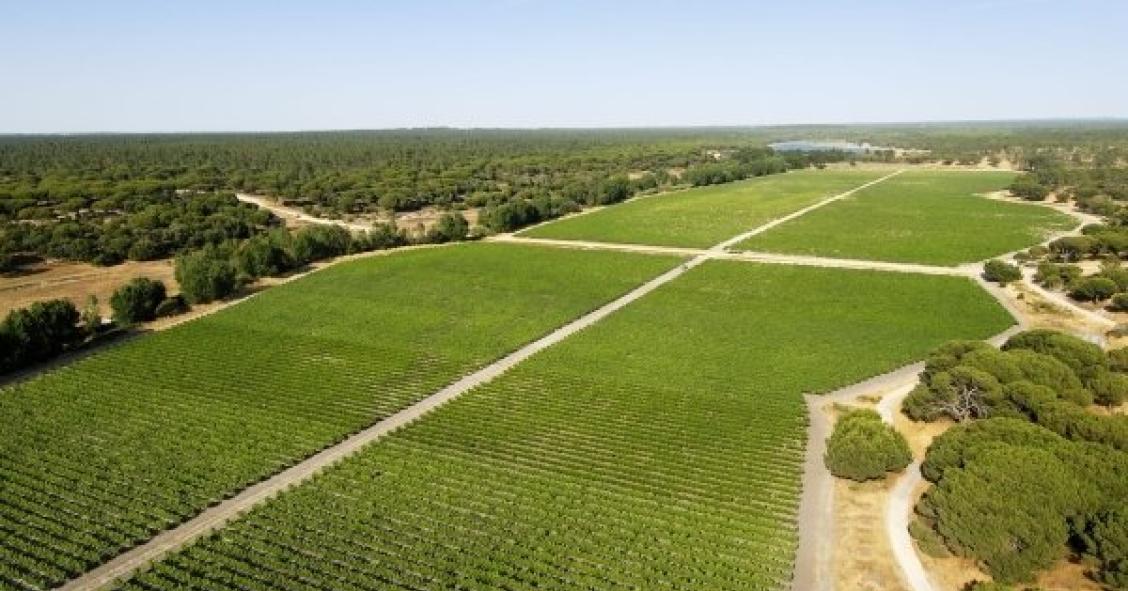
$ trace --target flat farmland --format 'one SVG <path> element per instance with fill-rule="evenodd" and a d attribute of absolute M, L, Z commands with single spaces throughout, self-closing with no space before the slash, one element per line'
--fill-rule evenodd
<path fill-rule="evenodd" d="M 445 385 L 615 297 L 679 262 L 674 258 L 494 244 L 474 244 L 403 252 L 344 263 L 276 288 L 213 315 L 153 335 L 143 336 L 0 392 L 0 583 L 0 588 L 49 588 L 191 516 L 204 508 L 421 399 Z"/>
<path fill-rule="evenodd" d="M 880 177 L 882 173 L 874 171 L 830 170 L 805 170 L 715 186 L 698 188 L 636 199 L 586 214 L 570 217 L 533 228 L 518 234 L 527 237 L 700 248 L 707 248 L 762 224 L 812 204 L 822 199 L 848 190 Z"/>
<path fill-rule="evenodd" d="M 802 393 L 827 391 L 914 360 L 949 338 L 984 338 L 1011 325 L 1012 319 L 969 279 L 715 261 L 706 263 L 601 322 L 370 447 L 300 487 L 284 493 L 221 531 L 171 556 L 123 585 L 127 589 L 599 589 L 787 589 L 792 573 L 806 421 Z"/>
<path fill-rule="evenodd" d="M 1068 216 L 1037 205 L 996 201 L 976 195 L 1004 189 L 1016 175 L 1005 172 L 973 172 L 910 171 L 870 187 L 851 196 L 776 227 L 736 245 L 736 249 L 819 256 L 942 265 L 954 265 L 982 260 L 1038 243 L 1049 233 L 1071 228 L 1077 223 Z"/>

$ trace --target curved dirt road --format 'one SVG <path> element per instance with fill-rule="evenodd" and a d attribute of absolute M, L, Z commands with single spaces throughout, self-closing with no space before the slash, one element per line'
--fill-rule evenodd
<path fill-rule="evenodd" d="M 923 363 L 915 363 L 826 394 L 805 396 L 810 422 L 808 428 L 798 523 L 799 539 L 792 585 L 793 591 L 832 591 L 834 587 L 834 478 L 823 465 L 826 443 L 831 431 L 830 411 L 835 404 L 847 404 L 866 394 L 887 389 L 902 388 L 906 384 L 913 385 L 924 367 Z"/>
<path fill-rule="evenodd" d="M 886 531 L 896 560 L 909 586 L 912 591 L 933 591 L 934 587 L 914 547 L 908 528 L 915 501 L 915 491 L 922 479 L 919 459 L 906 468 L 904 474 L 899 478 L 890 494 L 885 516 Z"/>
<path fill-rule="evenodd" d="M 282 219 L 320 225 L 335 225 L 340 226 L 351 231 L 364 232 L 372 229 L 370 224 L 323 218 L 310 215 L 298 209 L 282 205 L 265 196 L 242 193 L 236 193 L 237 200 L 248 203 L 269 211 Z"/>

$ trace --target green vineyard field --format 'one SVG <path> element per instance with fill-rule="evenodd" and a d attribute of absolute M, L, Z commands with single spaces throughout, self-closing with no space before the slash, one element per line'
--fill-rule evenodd
<path fill-rule="evenodd" d="M 470 589 L 787 589 L 792 575 L 806 422 L 803 393 L 824 392 L 910 362 L 950 338 L 987 338 L 1013 321 L 998 304 L 968 279 L 713 261 L 707 263 L 563 343 L 541 353 L 495 381 L 473 391 L 162 562 L 123 585 L 127 589 Z"/>
<path fill-rule="evenodd" d="M 1077 224 L 1071 217 L 1033 204 L 1000 202 L 976 195 L 1004 189 L 1016 175 L 1005 172 L 959 172 L 911 171 L 892 178 L 749 239 L 737 245 L 738 249 L 833 257 L 944 265 L 974 262 L 1030 246 L 1044 239 L 1049 232 L 1071 228 Z"/>
<path fill-rule="evenodd" d="M 594 212 L 549 223 L 520 233 L 527 237 L 707 248 L 771 220 L 803 208 L 829 196 L 846 191 L 880 177 L 883 173 L 845 170 L 823 171 L 810 170 L 790 173 L 636 199 Z"/>
<path fill-rule="evenodd" d="M 492 244 L 473 244 L 404 252 L 344 263 L 263 293 L 239 305 L 160 333 L 142 336 L 0 392 L 0 589 L 47 588 L 86 570 L 242 489 L 425 397 L 441 387 L 594 308 L 678 263 L 676 258 Z"/>

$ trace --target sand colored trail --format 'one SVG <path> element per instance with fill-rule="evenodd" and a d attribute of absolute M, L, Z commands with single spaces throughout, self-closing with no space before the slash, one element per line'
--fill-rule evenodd
<path fill-rule="evenodd" d="M 299 209 L 283 205 L 266 196 L 243 193 L 236 193 L 236 198 L 242 202 L 252 204 L 269 211 L 282 220 L 320 225 L 336 225 L 355 232 L 364 232 L 372 229 L 371 223 L 361 223 L 330 219 L 310 215 Z"/>

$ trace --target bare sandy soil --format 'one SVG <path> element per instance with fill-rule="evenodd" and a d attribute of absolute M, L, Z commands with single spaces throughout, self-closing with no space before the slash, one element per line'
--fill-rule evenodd
<path fill-rule="evenodd" d="M 440 216 L 448 211 L 435 207 L 426 207 L 417 211 L 397 213 L 394 217 L 378 213 L 355 215 L 347 215 L 340 219 L 323 218 L 311 215 L 298 208 L 285 205 L 268 196 L 239 193 L 236 197 L 241 201 L 253 204 L 270 211 L 283 220 L 287 228 L 295 229 L 310 225 L 339 225 L 353 231 L 366 231 L 375 223 L 388 223 L 394 220 L 397 227 L 414 235 L 422 234 L 434 226 Z M 480 212 L 476 207 L 460 211 L 472 227 L 478 223 Z"/>
<path fill-rule="evenodd" d="M 892 557 L 892 550 L 880 519 L 874 519 L 874 515 L 880 515 L 887 503 L 894 479 L 889 478 L 879 481 L 860 483 L 839 479 L 835 484 L 835 498 L 834 509 L 836 533 L 835 548 L 835 589 L 839 591 L 907 591 L 898 567 Z"/>
<path fill-rule="evenodd" d="M 422 234 L 428 230 L 436 224 L 440 216 L 449 211 L 433 207 L 427 207 L 417 211 L 397 213 L 395 217 L 397 228 L 404 230 L 412 234 Z M 475 208 L 460 211 L 471 227 L 478 224 L 480 217 L 480 210 Z"/>
<path fill-rule="evenodd" d="M 893 557 L 892 549 L 881 518 L 897 476 L 890 476 L 882 480 L 860 483 L 844 479 L 835 479 L 833 513 L 834 545 L 833 555 L 834 590 L 839 591 L 908 591 L 899 567 Z M 877 389 L 861 396 L 849 407 L 874 409 L 876 400 L 888 393 L 888 389 Z"/>
<path fill-rule="evenodd" d="M 11 310 L 27 306 L 36 301 L 58 298 L 64 298 L 71 301 L 81 310 L 90 294 L 98 298 L 103 315 L 109 315 L 109 301 L 113 291 L 133 278 L 146 277 L 164 282 L 171 293 L 178 291 L 171 260 L 142 262 L 128 262 L 110 267 L 99 267 L 87 264 L 55 261 L 35 265 L 26 271 L 18 274 L 0 277 L 0 318 Z"/>

